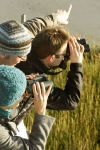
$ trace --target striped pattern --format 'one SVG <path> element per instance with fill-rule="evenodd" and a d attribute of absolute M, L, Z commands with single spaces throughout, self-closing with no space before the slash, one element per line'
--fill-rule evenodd
<path fill-rule="evenodd" d="M 10 55 L 18 56 L 22 56 L 26 55 L 30 52 L 31 48 L 31 39 L 30 35 L 27 31 L 25 27 L 21 24 L 15 21 L 15 20 L 12 20 L 5 22 L 1 24 L 0 25 L 0 53 Z"/>

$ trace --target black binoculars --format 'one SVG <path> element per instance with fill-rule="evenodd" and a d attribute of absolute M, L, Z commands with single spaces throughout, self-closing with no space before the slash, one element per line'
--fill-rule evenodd
<path fill-rule="evenodd" d="M 66 51 L 66 55 L 64 57 L 64 61 L 63 59 L 59 66 L 60 68 L 65 69 L 66 69 L 67 65 L 66 63 L 70 58 L 70 52 L 69 45 L 68 43 Z M 77 40 L 80 45 L 81 43 L 84 47 L 84 52 L 90 52 L 90 48 L 88 44 L 87 44 L 85 39 L 79 39 L 81 40 Z"/>
<path fill-rule="evenodd" d="M 84 47 L 84 52 L 90 52 L 90 48 L 88 44 L 87 44 L 85 39 L 79 39 L 81 40 L 77 40 L 80 45 L 81 43 Z M 69 44 L 67 47 L 66 54 L 69 50 Z"/>
<path fill-rule="evenodd" d="M 34 96 L 33 95 L 32 86 L 34 83 L 39 82 L 43 82 L 46 90 L 47 90 L 50 85 L 52 85 L 53 88 L 53 83 L 50 79 L 49 81 L 48 78 L 46 74 L 40 74 L 40 75 L 35 77 L 35 78 L 31 80 L 27 80 L 27 84 L 26 91 L 27 93 L 32 95 L 33 98 Z"/>
<path fill-rule="evenodd" d="M 84 52 L 90 52 L 90 48 L 88 44 L 87 44 L 85 39 L 79 39 L 81 40 L 77 40 L 80 45 L 81 43 L 84 47 Z"/>
<path fill-rule="evenodd" d="M 83 45 L 84 47 L 84 52 L 90 52 L 90 48 L 88 44 L 87 44 L 85 39 L 79 39 L 81 40 L 77 40 L 79 44 Z M 66 58 L 69 59 L 70 53 L 69 45 L 68 43 L 66 53 L 65 60 Z"/>

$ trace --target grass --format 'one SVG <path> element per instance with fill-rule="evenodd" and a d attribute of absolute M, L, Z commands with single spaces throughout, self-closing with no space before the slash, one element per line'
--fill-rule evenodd
<path fill-rule="evenodd" d="M 83 85 L 83 89 L 81 94 L 81 98 L 80 102 L 75 110 L 71 111 L 59 111 L 47 110 L 47 114 L 48 114 L 56 118 L 56 120 L 51 131 L 47 141 L 46 150 L 100 150 L 100 47 L 98 46 L 93 46 L 90 52 L 86 54 L 84 54 L 83 67 L 84 80 Z M 49 77 L 55 84 L 55 86 L 57 86 L 63 89 L 66 81 L 66 75 L 69 69 L 69 63 L 67 69 L 55 77 Z M 34 110 L 32 110 L 27 116 L 25 119 L 25 123 L 28 129 L 31 129 L 33 118 Z"/>

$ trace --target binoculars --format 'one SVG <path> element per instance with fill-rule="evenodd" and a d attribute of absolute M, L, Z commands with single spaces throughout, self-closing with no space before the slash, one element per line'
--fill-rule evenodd
<path fill-rule="evenodd" d="M 90 48 L 88 44 L 87 44 L 85 39 L 79 39 L 81 40 L 77 40 L 79 44 L 83 45 L 84 47 L 84 52 L 90 52 Z M 68 61 L 70 54 L 70 52 L 69 45 L 68 43 L 67 47 L 65 59 L 67 59 Z"/>
<path fill-rule="evenodd" d="M 63 59 L 59 66 L 60 68 L 65 69 L 66 69 L 67 66 L 66 63 L 69 59 L 70 57 L 70 52 L 69 45 L 68 43 L 66 51 L 66 55 L 64 57 L 64 61 Z M 90 52 L 90 48 L 88 44 L 87 44 L 85 39 L 79 39 L 81 40 L 77 40 L 80 45 L 81 43 L 84 47 L 84 52 Z"/>
<path fill-rule="evenodd" d="M 46 90 L 47 90 L 50 85 L 52 85 L 53 88 L 53 83 L 50 79 L 49 81 L 46 74 L 40 74 L 40 75 L 35 77 L 35 78 L 31 80 L 27 80 L 27 84 L 26 91 L 27 93 L 32 95 L 33 98 L 34 96 L 33 95 L 32 86 L 34 83 L 39 82 L 43 82 Z"/>

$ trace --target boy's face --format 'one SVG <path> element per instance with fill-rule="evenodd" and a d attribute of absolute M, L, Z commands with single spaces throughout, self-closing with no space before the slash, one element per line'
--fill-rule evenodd
<path fill-rule="evenodd" d="M 50 66 L 58 66 L 64 58 L 64 57 L 66 54 L 67 43 L 65 43 L 61 48 L 59 52 L 59 53 L 56 54 L 52 56 L 52 62 L 51 60 Z"/>

